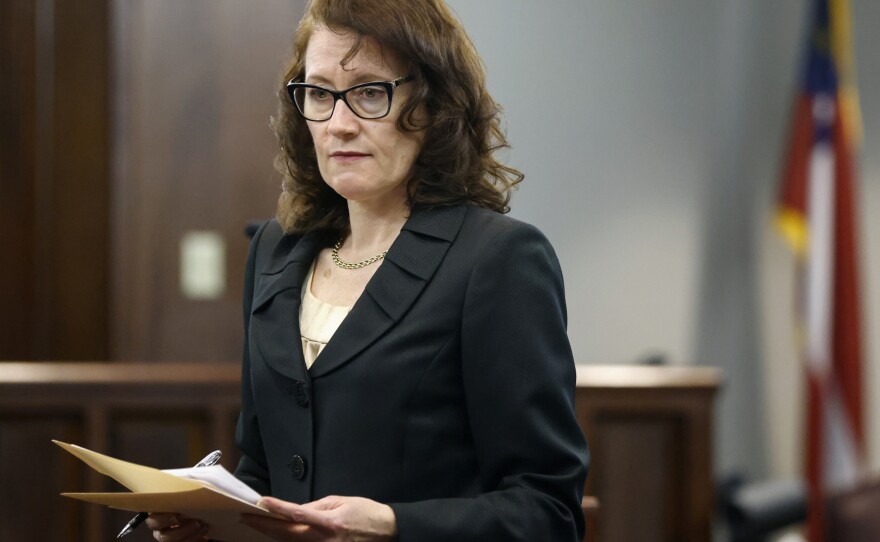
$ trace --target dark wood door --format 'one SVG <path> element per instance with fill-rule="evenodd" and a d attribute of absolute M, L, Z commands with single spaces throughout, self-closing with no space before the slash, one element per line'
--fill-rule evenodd
<path fill-rule="evenodd" d="M 288 54 L 294 31 L 304 9 L 304 2 L 284 0 L 252 2 L 202 0 L 157 2 L 152 0 L 118 0 L 113 4 L 114 94 L 113 163 L 111 357 L 123 360 L 191 360 L 236 361 L 241 349 L 241 288 L 247 245 L 242 226 L 249 220 L 273 217 L 281 180 L 271 164 L 277 146 L 268 121 L 275 110 L 278 79 Z M 206 264 L 220 286 L 209 297 L 188 297 L 181 288 L 182 245 L 189 234 L 208 234 L 214 259 Z"/>

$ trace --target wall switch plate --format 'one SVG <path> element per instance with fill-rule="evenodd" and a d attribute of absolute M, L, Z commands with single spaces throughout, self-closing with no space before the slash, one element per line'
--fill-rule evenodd
<path fill-rule="evenodd" d="M 225 254 L 225 240 L 220 233 L 213 231 L 189 231 L 182 236 L 180 244 L 180 286 L 182 295 L 186 298 L 194 300 L 213 300 L 221 298 L 224 294 L 226 289 Z"/>

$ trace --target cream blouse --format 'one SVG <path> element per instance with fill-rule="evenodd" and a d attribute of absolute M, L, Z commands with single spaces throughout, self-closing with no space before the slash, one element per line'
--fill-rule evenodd
<path fill-rule="evenodd" d="M 304 357 L 307 368 L 311 366 L 352 308 L 350 307 L 331 305 L 315 297 L 311 292 L 313 275 L 315 267 L 314 262 L 305 280 L 305 287 L 302 291 L 299 319 L 301 334 L 301 339 Z"/>

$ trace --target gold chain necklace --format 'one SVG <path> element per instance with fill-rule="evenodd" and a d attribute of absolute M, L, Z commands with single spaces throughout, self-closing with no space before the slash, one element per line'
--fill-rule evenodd
<path fill-rule="evenodd" d="M 338 252 L 342 245 L 343 239 L 338 240 L 331 251 L 331 257 L 335 265 L 343 269 L 354 270 L 363 268 L 372 264 L 385 257 L 387 250 L 384 251 L 376 255 L 362 261 L 353 263 L 342 260 L 339 255 Z"/>

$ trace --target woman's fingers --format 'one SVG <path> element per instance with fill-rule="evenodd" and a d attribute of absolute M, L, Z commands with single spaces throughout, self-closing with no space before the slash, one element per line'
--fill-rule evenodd
<path fill-rule="evenodd" d="M 308 525 L 319 528 L 333 530 L 335 526 L 331 518 L 325 513 L 320 512 L 326 508 L 313 509 L 307 505 L 301 505 L 284 501 L 270 497 L 263 497 L 259 503 L 259 505 L 274 513 L 290 518 L 294 522 Z"/>
<path fill-rule="evenodd" d="M 319 539 L 316 531 L 309 525 L 249 514 L 242 514 L 240 520 L 244 524 L 254 529 L 263 533 L 276 540 L 282 541 L 289 540 L 306 541 Z"/>
<path fill-rule="evenodd" d="M 167 513 L 150 513 L 145 522 L 146 526 L 151 530 L 158 530 L 163 529 L 180 524 L 180 518 L 177 514 Z"/>
<path fill-rule="evenodd" d="M 159 542 L 197 542 L 207 540 L 208 526 L 197 520 L 190 518 L 182 518 L 174 514 L 151 514 L 147 521 L 147 527 L 153 530 L 153 537 Z"/>
<path fill-rule="evenodd" d="M 181 524 L 179 527 L 170 527 L 166 529 L 158 531 L 154 531 L 154 537 L 159 542 L 201 542 L 207 540 L 208 527 L 200 522 L 193 520 Z"/>
<path fill-rule="evenodd" d="M 358 540 L 384 541 L 393 540 L 397 534 L 396 518 L 392 509 L 388 506 L 372 500 L 358 497 L 329 496 L 317 501 L 301 505 L 269 497 L 262 498 L 259 505 L 271 512 L 288 519 L 284 520 L 248 515 L 242 515 L 242 521 L 248 525 L 269 535 L 277 540 L 303 541 Z"/>

